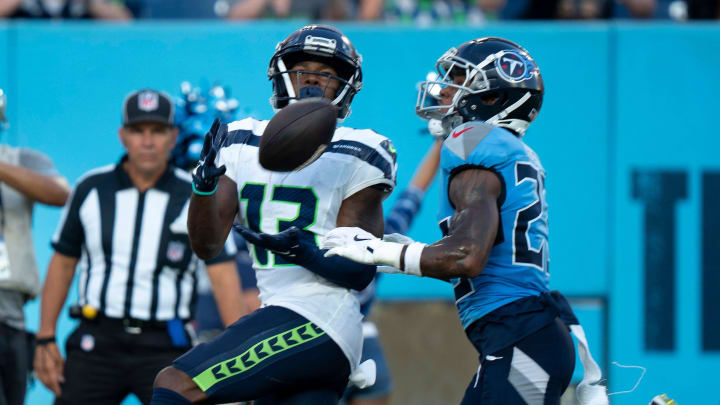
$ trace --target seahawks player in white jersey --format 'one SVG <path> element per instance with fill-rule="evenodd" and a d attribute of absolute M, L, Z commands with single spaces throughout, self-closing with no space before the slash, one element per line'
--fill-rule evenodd
<path fill-rule="evenodd" d="M 159 374 L 152 404 L 179 404 L 209 401 L 218 403 L 253 400 L 255 404 L 336 404 L 350 378 L 360 386 L 370 385 L 375 372 L 371 366 L 366 374 L 358 367 L 362 348 L 361 314 L 356 296 L 351 290 L 362 290 L 375 277 L 375 266 L 359 264 L 344 258 L 327 259 L 315 241 L 337 226 L 360 227 L 379 237 L 383 232 L 382 202 L 395 185 L 396 167 L 394 149 L 388 139 L 372 131 L 338 127 L 327 150 L 315 161 L 299 171 L 283 173 L 266 171 L 258 164 L 258 142 L 268 122 L 248 118 L 225 126 L 216 121 L 206 137 L 203 157 L 193 176 L 193 187 L 188 226 L 193 249 L 200 257 L 214 257 L 222 246 L 235 220 L 246 226 L 244 237 L 254 245 L 251 250 L 263 307 L 238 321 L 216 338 L 191 350 Z M 361 86 L 360 56 L 343 33 L 330 26 L 312 25 L 296 31 L 279 44 L 270 64 L 269 77 L 273 83 L 273 105 L 277 110 L 298 99 L 309 97 L 327 97 L 338 107 L 338 120 L 349 116 L 352 98 Z M 278 233 L 293 236 L 292 249 L 274 249 L 262 239 Z"/>
<path fill-rule="evenodd" d="M 521 139 L 540 110 L 544 89 L 539 69 L 527 51 L 513 42 L 500 38 L 482 38 L 467 42 L 446 52 L 437 62 L 439 79 L 422 83 L 416 109 L 420 116 L 442 120 L 446 134 L 441 153 L 442 187 L 439 221 L 445 237 L 438 242 L 428 245 L 410 240 L 394 241 L 378 238 L 361 229 L 339 228 L 328 233 L 324 241 L 326 246 L 334 246 L 327 255 L 341 255 L 362 263 L 392 266 L 383 271 L 431 277 L 450 281 L 454 287 L 457 308 L 465 332 L 479 353 L 480 367 L 468 385 L 462 404 L 505 405 L 558 405 L 574 370 L 575 354 L 569 330 L 573 330 L 581 343 L 580 354 L 587 375 L 577 390 L 582 403 L 607 404 L 604 386 L 598 385 L 601 375 L 596 364 L 589 355 L 584 335 L 568 303 L 558 291 L 549 291 L 548 248 L 548 215 L 544 184 L 545 172 L 538 157 Z M 432 94 L 439 94 L 440 102 L 437 106 L 426 103 Z"/>

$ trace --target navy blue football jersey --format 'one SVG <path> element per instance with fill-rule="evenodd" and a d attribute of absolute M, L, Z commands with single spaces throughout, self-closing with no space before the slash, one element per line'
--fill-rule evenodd
<path fill-rule="evenodd" d="M 443 234 L 447 235 L 455 209 L 448 197 L 449 186 L 453 176 L 464 169 L 474 167 L 490 170 L 497 174 L 503 183 L 503 191 L 498 202 L 500 222 L 498 227 L 496 240 L 487 264 L 479 275 L 471 279 L 463 278 L 453 280 L 456 303 L 462 323 L 465 328 L 491 311 L 518 299 L 549 290 L 548 257 L 548 216 L 544 185 L 545 172 L 536 154 L 517 137 L 505 129 L 489 125 L 483 122 L 473 121 L 460 126 L 444 141 L 441 154 L 441 166 L 443 181 L 439 219 Z"/>

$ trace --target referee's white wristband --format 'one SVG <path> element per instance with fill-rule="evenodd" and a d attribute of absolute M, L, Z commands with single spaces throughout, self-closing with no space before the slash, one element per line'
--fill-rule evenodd
<path fill-rule="evenodd" d="M 404 272 L 411 275 L 422 276 L 420 265 L 421 255 L 424 248 L 426 244 L 418 242 L 414 242 L 406 247 L 404 258 Z"/>

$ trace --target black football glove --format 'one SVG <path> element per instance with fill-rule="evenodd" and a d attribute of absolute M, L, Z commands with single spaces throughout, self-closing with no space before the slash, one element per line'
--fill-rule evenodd
<path fill-rule="evenodd" d="M 206 134 L 198 165 L 192 172 L 192 188 L 195 193 L 201 195 L 212 195 L 216 190 L 220 176 L 226 172 L 226 168 L 224 165 L 220 167 L 215 167 L 215 160 L 218 152 L 223 145 L 227 137 L 227 125 L 223 124 L 219 119 L 215 119 L 210 129 Z"/>
<path fill-rule="evenodd" d="M 237 224 L 232 225 L 243 237 L 246 241 L 256 246 L 269 250 L 278 255 L 288 258 L 293 258 L 299 254 L 302 247 L 300 242 L 301 232 L 297 227 L 291 227 L 277 234 L 272 235 L 260 232 L 256 232 L 244 226 Z"/>
<path fill-rule="evenodd" d="M 235 224 L 235 229 L 251 244 L 268 250 L 290 262 L 300 266 L 342 287 L 359 291 L 367 287 L 376 275 L 377 269 L 376 265 L 369 265 L 354 262 L 341 256 L 325 257 L 326 250 L 322 250 L 316 245 L 313 233 L 293 226 L 277 234 L 273 235 L 253 231 L 243 226 Z"/>

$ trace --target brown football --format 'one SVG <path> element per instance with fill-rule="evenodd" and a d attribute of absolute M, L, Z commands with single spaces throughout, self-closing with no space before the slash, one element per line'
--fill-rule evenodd
<path fill-rule="evenodd" d="M 270 121 L 264 131 L 259 143 L 259 163 L 267 170 L 284 172 L 298 170 L 311 163 L 321 155 L 330 142 L 335 131 L 337 119 L 337 109 L 329 100 L 322 98 L 308 98 L 290 104 L 279 111 Z"/>

